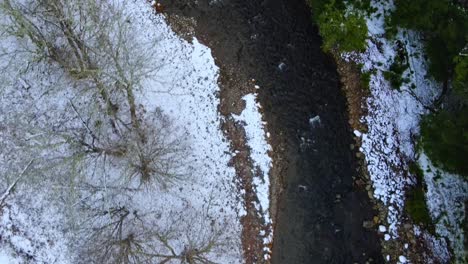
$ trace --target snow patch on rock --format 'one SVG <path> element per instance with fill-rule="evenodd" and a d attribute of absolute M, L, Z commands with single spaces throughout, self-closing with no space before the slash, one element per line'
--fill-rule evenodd
<path fill-rule="evenodd" d="M 269 213 L 270 201 L 269 199 L 270 189 L 269 173 L 272 165 L 272 160 L 269 155 L 269 153 L 272 149 L 267 140 L 266 124 L 263 120 L 262 114 L 260 110 L 261 106 L 257 101 L 257 94 L 251 93 L 242 97 L 246 104 L 245 108 L 240 115 L 233 115 L 234 120 L 241 122 L 244 126 L 251 157 L 254 167 L 261 170 L 253 172 L 254 177 L 253 182 L 255 186 L 256 193 L 260 203 L 257 208 L 263 215 L 266 224 L 271 224 L 272 220 Z M 267 244 L 272 241 L 272 233 L 271 231 L 268 238 L 264 239 L 264 243 Z"/>

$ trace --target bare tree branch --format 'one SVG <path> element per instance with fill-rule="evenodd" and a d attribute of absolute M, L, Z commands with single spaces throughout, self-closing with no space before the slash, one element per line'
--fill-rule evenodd
<path fill-rule="evenodd" d="M 24 177 L 25 173 L 32 164 L 34 160 L 33 158 L 21 172 L 19 176 L 14 180 L 12 184 L 10 184 L 6 191 L 4 193 L 0 198 L 0 208 L 2 208 L 3 207 L 5 202 L 9 195 L 11 195 L 11 194 L 20 180 Z"/>

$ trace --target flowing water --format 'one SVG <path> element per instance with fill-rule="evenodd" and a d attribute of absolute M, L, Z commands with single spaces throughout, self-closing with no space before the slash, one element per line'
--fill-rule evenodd
<path fill-rule="evenodd" d="M 259 96 L 271 133 L 287 139 L 285 154 L 286 168 L 283 175 L 285 190 L 278 203 L 277 225 L 275 230 L 272 262 L 280 264 L 311 263 L 382 263 L 379 241 L 376 233 L 363 228 L 363 221 L 370 220 L 375 214 L 366 192 L 354 189 L 352 176 L 356 176 L 357 165 L 354 151 L 349 147 L 353 143 L 350 129 L 347 122 L 345 98 L 341 91 L 336 68 L 332 60 L 320 50 L 321 40 L 316 29 L 312 24 L 311 16 L 304 0 L 225 0 L 211 1 L 167 0 L 162 2 L 168 11 L 197 19 L 197 36 L 210 46 L 218 62 L 229 64 L 249 76 L 255 77 L 261 84 Z"/>

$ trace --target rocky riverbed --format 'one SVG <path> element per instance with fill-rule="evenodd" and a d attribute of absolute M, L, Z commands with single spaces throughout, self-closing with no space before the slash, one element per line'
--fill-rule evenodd
<path fill-rule="evenodd" d="M 194 36 L 211 48 L 217 64 L 220 68 L 221 100 L 220 111 L 226 118 L 223 127 L 235 148 L 249 152 L 245 145 L 245 132 L 230 118 L 234 114 L 240 114 L 245 106 L 242 96 L 257 91 L 270 136 L 269 142 L 272 146 L 273 167 L 270 172 L 271 186 L 270 213 L 273 219 L 274 240 L 269 249 L 264 249 L 259 232 L 269 230 L 268 225 L 256 212 L 254 207 L 248 208 L 243 223 L 244 254 L 247 263 L 271 262 L 276 263 L 383 263 L 377 232 L 362 226 L 376 215 L 365 189 L 355 185 L 353 179 L 359 176 L 359 168 L 348 118 L 345 100 L 333 60 L 320 50 L 321 41 L 316 28 L 312 25 L 309 12 L 303 0 L 275 0 L 253 1 L 227 0 L 212 1 L 206 0 L 165 0 L 161 2 L 164 12 L 174 29 L 189 40 Z M 233 162 L 239 178 L 239 187 L 246 192 L 246 201 L 258 199 L 255 195 L 248 195 L 252 188 L 251 161 L 244 155 L 237 155 Z"/>

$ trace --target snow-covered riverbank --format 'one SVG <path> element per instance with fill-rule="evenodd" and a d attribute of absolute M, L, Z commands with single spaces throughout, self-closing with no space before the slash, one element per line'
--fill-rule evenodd
<path fill-rule="evenodd" d="M 367 131 L 355 131 L 355 135 L 361 138 L 362 144 L 360 151 L 365 154 L 366 162 L 372 185 L 373 195 L 386 209 L 387 219 L 378 229 L 383 235 L 383 245 L 394 243 L 405 246 L 393 252 L 400 263 L 411 259 L 409 256 L 416 245 L 416 240 L 408 241 L 400 235 L 405 232 L 403 226 L 408 224 L 407 213 L 405 209 L 406 192 L 416 183 L 416 176 L 409 172 L 409 164 L 418 161 L 424 172 L 428 190 L 426 194 L 427 203 L 433 220 L 436 222 L 438 238 L 423 230 L 415 223 L 413 231 L 429 250 L 431 257 L 421 253 L 421 258 L 426 262 L 445 263 L 450 260 L 450 252 L 446 245 L 450 242 L 457 258 L 463 254 L 463 235 L 460 225 L 464 217 L 464 204 L 460 202 L 453 203 L 453 199 L 460 201 L 467 198 L 466 184 L 457 175 L 439 174 L 441 178 L 437 182 L 433 180 L 433 168 L 429 167 L 427 158 L 417 147 L 417 139 L 419 135 L 419 123 L 422 116 L 428 113 L 427 107 L 430 107 L 441 91 L 441 87 L 428 74 L 428 66 L 424 54 L 423 42 L 419 33 L 401 28 L 394 39 L 388 39 L 385 33 L 385 17 L 389 16 L 394 7 L 392 1 L 371 1 L 376 11 L 370 14 L 366 19 L 368 30 L 367 50 L 361 54 L 343 54 L 344 60 L 352 60 L 362 65 L 362 72 L 370 73 L 370 94 L 363 106 L 367 111 L 360 121 L 367 127 Z M 399 89 L 392 87 L 390 83 L 384 76 L 398 56 L 407 62 L 409 67 L 403 74 L 402 78 L 407 78 L 408 82 L 403 82 Z M 443 182 L 453 182 L 454 188 L 443 187 Z M 395 256 L 386 256 L 387 260 L 394 263 Z M 448 199 L 452 202 L 444 203 L 435 201 Z"/>
<path fill-rule="evenodd" d="M 236 171 L 228 164 L 235 153 L 230 153 L 230 143 L 221 130 L 222 118 L 218 110 L 220 102 L 218 81 L 219 69 L 215 64 L 210 50 L 195 39 L 190 43 L 177 36 L 166 23 L 163 16 L 155 14 L 150 4 L 143 1 L 125 1 L 125 14 L 131 29 L 138 33 L 135 41 L 149 45 L 156 51 L 158 71 L 142 82 L 142 89 L 136 91 L 135 96 L 137 103 L 149 116 L 160 111 L 170 120 L 172 129 L 167 137 L 187 145 L 183 158 L 186 178 L 165 188 L 141 188 L 133 185 L 129 186 L 131 196 L 120 201 L 121 206 L 130 205 L 140 211 L 155 213 L 155 219 L 148 219 L 155 230 L 166 230 L 172 234 L 161 244 L 149 242 L 148 246 L 159 247 L 160 253 L 170 250 L 167 254 L 183 254 L 188 245 L 210 243 L 209 252 L 203 253 L 208 260 L 220 263 L 243 263 L 240 217 L 244 215 L 243 198 L 235 183 Z M 75 257 L 79 256 L 76 247 L 81 245 L 87 234 L 69 232 L 70 212 L 81 200 L 69 201 L 69 197 L 45 184 L 38 185 L 27 177 L 36 173 L 32 167 L 28 175 L 8 198 L 6 207 L 0 211 L 0 260 L 12 263 L 22 263 L 28 258 L 37 263 L 77 263 Z M 66 87 L 67 91 L 56 91 L 45 97 L 33 91 L 46 90 L 50 86 L 62 87 L 67 76 L 49 78 L 46 86 L 40 81 L 42 73 L 40 67 L 25 68 L 26 64 L 17 67 L 10 67 L 11 73 L 5 73 L 5 79 L 18 74 L 17 69 L 26 71 L 23 82 L 34 84 L 32 93 L 25 85 L 17 91 L 18 83 L 14 77 L 7 81 L 13 85 L 2 91 L 0 119 L 4 125 L 10 124 L 19 111 L 34 114 L 35 110 L 48 111 L 50 117 L 75 114 L 68 103 L 73 101 L 74 105 L 86 104 L 86 98 L 82 98 L 71 86 Z M 266 215 L 266 221 L 272 223 L 268 216 L 269 198 L 269 187 L 268 174 L 271 161 L 267 152 L 269 148 L 261 117 L 255 98 L 246 96 L 247 108 L 238 118 L 245 125 L 254 163 L 261 168 L 264 175 L 255 182 L 262 210 Z M 19 127 L 5 129 L 0 135 L 0 141 L 5 147 L 0 155 L 1 164 L 6 164 L 12 159 L 19 164 L 29 155 L 27 148 L 14 153 L 14 149 L 20 147 L 10 140 L 14 138 L 20 143 L 28 133 Z M 20 42 L 1 40 L 2 48 L 10 48 Z M 13 171 L 4 165 L 0 171 L 10 175 L 8 179 L 14 178 Z M 88 199 L 89 192 L 75 194 L 76 199 Z M 80 225 L 82 220 L 78 214 L 75 224 Z M 59 149 L 62 155 L 68 154 L 66 149 Z M 32 58 L 25 56 L 23 60 L 32 62 Z M 55 109 L 48 109 L 51 100 Z M 8 186 L 1 184 L 0 191 Z M 48 179 L 49 183 L 54 183 L 54 179 Z M 34 196 L 34 202 L 27 202 Z M 117 169 L 109 167 L 110 172 Z M 40 156 L 36 162 L 41 162 Z"/>

